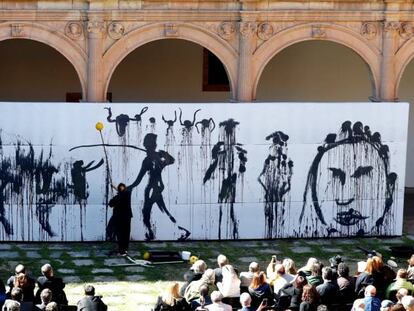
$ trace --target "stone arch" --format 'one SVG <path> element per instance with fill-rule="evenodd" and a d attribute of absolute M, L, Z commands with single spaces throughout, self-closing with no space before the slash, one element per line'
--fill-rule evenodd
<path fill-rule="evenodd" d="M 128 34 L 117 42 L 105 53 L 103 58 L 104 68 L 104 79 L 105 83 L 104 90 L 104 94 L 107 92 L 112 75 L 116 68 L 125 57 L 134 50 L 147 43 L 163 39 L 179 39 L 189 41 L 200 45 L 206 48 L 216 55 L 223 64 L 228 76 L 230 84 L 232 97 L 235 98 L 235 85 L 237 74 L 237 51 L 227 42 L 211 32 L 198 26 L 191 24 L 177 24 L 178 31 L 176 36 L 165 36 L 165 23 L 155 23 L 137 29 Z"/>
<path fill-rule="evenodd" d="M 299 42 L 314 40 L 325 40 L 335 42 L 351 49 L 361 57 L 367 65 L 372 79 L 372 96 L 379 99 L 380 68 L 381 70 L 381 54 L 379 50 L 368 44 L 362 36 L 347 28 L 339 25 L 327 24 L 302 24 L 282 31 L 274 36 L 257 49 L 253 56 L 254 69 L 253 72 L 253 99 L 256 99 L 256 93 L 259 81 L 264 69 L 271 59 L 284 49 Z M 317 36 L 312 36 L 314 26 L 322 29 L 322 33 Z"/>
<path fill-rule="evenodd" d="M 395 83 L 394 88 L 395 86 L 394 93 L 395 95 L 398 99 L 399 89 L 400 83 L 405 70 L 409 64 L 414 58 L 414 38 L 412 38 L 401 47 L 397 52 L 394 57 L 395 57 L 395 68 L 394 66 L 395 74 Z"/>
<path fill-rule="evenodd" d="M 86 71 L 87 55 L 82 49 L 71 42 L 71 40 L 51 29 L 39 24 L 33 23 L 18 23 L 22 29 L 22 33 L 17 36 L 12 36 L 11 32 L 11 28 L 14 23 L 0 23 L 0 42 L 5 40 L 16 39 L 23 39 L 37 41 L 49 46 L 57 51 L 67 59 L 73 66 L 78 76 L 82 91 L 83 99 L 86 95 L 86 78 L 87 76 Z"/>

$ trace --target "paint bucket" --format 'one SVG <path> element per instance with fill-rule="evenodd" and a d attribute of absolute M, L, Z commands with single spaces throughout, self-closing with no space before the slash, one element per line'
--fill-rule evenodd
<path fill-rule="evenodd" d="M 182 251 L 181 254 L 182 259 L 185 260 L 189 260 L 190 256 L 191 256 L 191 252 L 187 251 Z"/>

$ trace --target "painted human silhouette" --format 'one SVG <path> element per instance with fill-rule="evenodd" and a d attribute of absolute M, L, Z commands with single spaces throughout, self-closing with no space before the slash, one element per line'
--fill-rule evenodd
<path fill-rule="evenodd" d="M 298 235 L 311 236 L 324 235 L 329 236 L 380 235 L 395 232 L 393 227 L 395 214 L 392 210 L 397 178 L 397 174 L 390 171 L 388 146 L 382 143 L 380 132 L 371 133 L 369 126 L 365 126 L 360 122 L 345 121 L 342 125 L 339 134 L 328 134 L 323 144 L 319 148 L 309 170 L 304 195 L 304 201 L 302 211 L 299 218 L 300 224 Z"/>
<path fill-rule="evenodd" d="M 87 191 L 88 186 L 86 179 L 86 173 L 94 170 L 98 168 L 104 164 L 104 160 L 102 158 L 97 164 L 93 166 L 94 160 L 84 166 L 84 161 L 80 160 L 74 162 L 71 169 L 71 174 L 73 193 L 75 198 L 75 202 L 79 203 L 83 202 L 87 199 L 89 195 Z"/>
<path fill-rule="evenodd" d="M 144 204 L 142 212 L 143 216 L 143 220 L 146 230 L 145 236 L 146 240 L 153 240 L 155 236 L 151 220 L 152 205 L 157 204 L 161 212 L 166 214 L 168 216 L 172 223 L 177 224 L 176 219 L 171 214 L 166 207 L 162 193 L 165 187 L 162 178 L 162 171 L 165 167 L 174 163 L 174 158 L 168 153 L 162 150 L 156 151 L 157 145 L 156 141 L 157 139 L 157 135 L 149 132 L 144 138 L 143 145 L 146 150 L 147 154 L 142 163 L 140 171 L 135 181 L 127 187 L 129 191 L 131 190 L 140 184 L 145 174 L 148 173 L 148 182 L 144 191 Z M 184 240 L 189 237 L 190 233 L 187 229 L 177 225 L 178 228 L 182 233 L 178 240 Z"/>

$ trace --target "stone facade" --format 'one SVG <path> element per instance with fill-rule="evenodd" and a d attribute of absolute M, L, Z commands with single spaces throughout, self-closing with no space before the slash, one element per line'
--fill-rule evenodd
<path fill-rule="evenodd" d="M 257 0 L 229 1 L 225 0 L 207 1 L 184 0 L 168 1 L 161 0 L 141 1 L 114 0 L 88 1 L 33 1 L 0 1 L 0 40 L 15 39 L 29 39 L 44 43 L 54 48 L 67 58 L 75 69 L 81 82 L 84 101 L 103 102 L 111 77 L 118 64 L 133 50 L 149 42 L 173 38 L 187 40 L 198 44 L 210 50 L 222 61 L 229 78 L 233 101 L 246 102 L 254 100 L 259 79 L 266 65 L 276 54 L 295 43 L 311 40 L 324 40 L 336 42 L 350 48 L 360 56 L 370 69 L 372 82 L 372 101 L 395 101 L 398 97 L 398 85 L 405 68 L 414 56 L 414 5 L 412 1 L 397 0 L 375 1 L 341 0 L 320 2 L 316 1 L 263 1 Z"/>

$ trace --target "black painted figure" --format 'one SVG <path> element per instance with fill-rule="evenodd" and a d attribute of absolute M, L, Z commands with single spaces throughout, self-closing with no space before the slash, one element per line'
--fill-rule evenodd
<path fill-rule="evenodd" d="M 132 213 L 131 204 L 131 193 L 129 189 L 122 183 L 120 183 L 117 188 L 118 192 L 116 196 L 109 201 L 109 206 L 113 208 L 113 214 L 112 218 L 115 234 L 117 239 L 118 247 L 118 253 L 121 255 L 126 255 L 129 247 L 130 234 L 131 228 L 131 218 L 133 217 Z"/>
<path fill-rule="evenodd" d="M 164 116 L 165 115 L 162 115 L 162 119 L 168 126 L 166 132 L 167 137 L 169 134 L 169 132 L 173 132 L 173 127 L 175 123 L 177 120 L 177 114 L 175 110 L 174 112 L 174 119 L 172 120 L 166 120 Z"/>
<path fill-rule="evenodd" d="M 214 172 L 218 169 L 221 183 L 218 198 L 219 204 L 219 213 L 218 236 L 219 240 L 223 237 L 222 232 L 223 208 L 225 206 L 227 215 L 226 224 L 225 238 L 229 238 L 238 239 L 238 221 L 235 214 L 234 205 L 236 198 L 236 188 L 238 173 L 241 178 L 246 170 L 246 157 L 247 151 L 242 148 L 242 144 L 236 142 L 236 126 L 240 124 L 233 119 L 229 119 L 219 124 L 220 131 L 219 140 L 214 146 L 212 150 L 212 162 L 207 170 L 203 179 L 203 184 L 213 178 Z M 239 161 L 239 166 L 237 170 L 235 162 L 236 155 Z"/>
<path fill-rule="evenodd" d="M 125 135 L 127 127 L 128 126 L 130 121 L 137 121 L 139 127 L 142 120 L 142 116 L 148 109 L 148 107 L 143 107 L 140 113 L 135 115 L 135 118 L 131 118 L 127 115 L 125 114 L 121 114 L 115 117 L 115 119 L 112 118 L 112 111 L 110 107 L 105 107 L 104 109 L 108 110 L 108 112 L 107 121 L 111 123 L 115 123 L 116 127 L 116 130 L 119 137 L 123 137 Z"/>
<path fill-rule="evenodd" d="M 93 167 L 94 161 L 92 161 L 85 166 L 83 161 L 79 160 L 74 162 L 71 169 L 71 173 L 73 193 L 75 198 L 75 202 L 82 203 L 87 199 L 89 195 L 87 191 L 88 186 L 86 179 L 86 173 L 94 170 L 98 168 L 104 164 L 104 160 L 102 159 L 95 165 Z"/>
<path fill-rule="evenodd" d="M 198 127 L 200 124 L 201 126 L 201 130 L 202 136 L 206 131 L 211 132 L 215 129 L 215 123 L 213 119 L 211 118 L 209 119 L 203 119 L 195 124 L 195 128 L 196 127 L 198 134 L 200 131 Z"/>
<path fill-rule="evenodd" d="M 148 182 L 144 192 L 144 206 L 142 211 L 143 215 L 143 221 L 147 231 L 145 234 L 146 240 L 153 240 L 155 237 L 151 221 L 151 214 L 153 205 L 157 204 L 161 212 L 165 213 L 168 216 L 172 223 L 176 224 L 176 220 L 170 213 L 166 207 L 162 193 L 164 189 L 164 184 L 162 178 L 162 171 L 165 167 L 174 163 L 174 158 L 166 152 L 162 150 L 156 151 L 157 143 L 156 145 L 157 134 L 148 133 L 144 138 L 143 144 L 147 152 L 147 154 L 142 163 L 140 171 L 136 179 L 127 189 L 132 189 L 139 185 L 146 172 L 149 175 Z M 177 226 L 179 230 L 183 232 L 179 239 L 180 240 L 186 240 L 191 233 L 183 227 Z"/>
<path fill-rule="evenodd" d="M 5 203 L 7 195 L 6 194 L 6 189 L 8 185 L 13 185 L 15 178 L 14 174 L 12 172 L 12 165 L 10 159 L 2 158 L 0 169 L 0 221 L 5 231 L 6 235 L 10 235 L 13 234 L 13 229 L 8 219 L 6 218 Z"/>
<path fill-rule="evenodd" d="M 326 138 L 324 144 L 318 148 L 318 152 L 313 161 L 308 174 L 303 207 L 300 217 L 300 227 L 298 235 L 314 236 L 322 234 L 329 236 L 377 235 L 390 234 L 395 231 L 393 227 L 395 214 L 392 210 L 397 178 L 397 174 L 390 172 L 389 155 L 389 147 L 381 142 L 381 137 L 378 132 L 372 133 L 369 127 L 357 121 L 352 125 L 351 120 L 343 123 L 339 134 L 329 134 Z"/>
<path fill-rule="evenodd" d="M 202 109 L 198 109 L 194 112 L 193 119 L 192 121 L 188 120 L 182 120 L 182 112 L 181 108 L 179 108 L 180 112 L 179 119 L 180 123 L 183 127 L 183 134 L 186 130 L 186 132 L 190 132 L 195 124 L 196 122 L 196 117 L 197 113 Z"/>
<path fill-rule="evenodd" d="M 291 179 L 292 175 L 293 161 L 288 158 L 287 153 L 287 142 L 290 137 L 279 130 L 267 136 L 265 140 L 271 140 L 272 144 L 269 148 L 269 154 L 264 163 L 263 168 L 258 180 L 264 190 L 265 235 L 267 239 L 284 237 L 286 232 L 284 226 L 287 218 L 286 201 L 286 197 L 291 188 Z"/>

